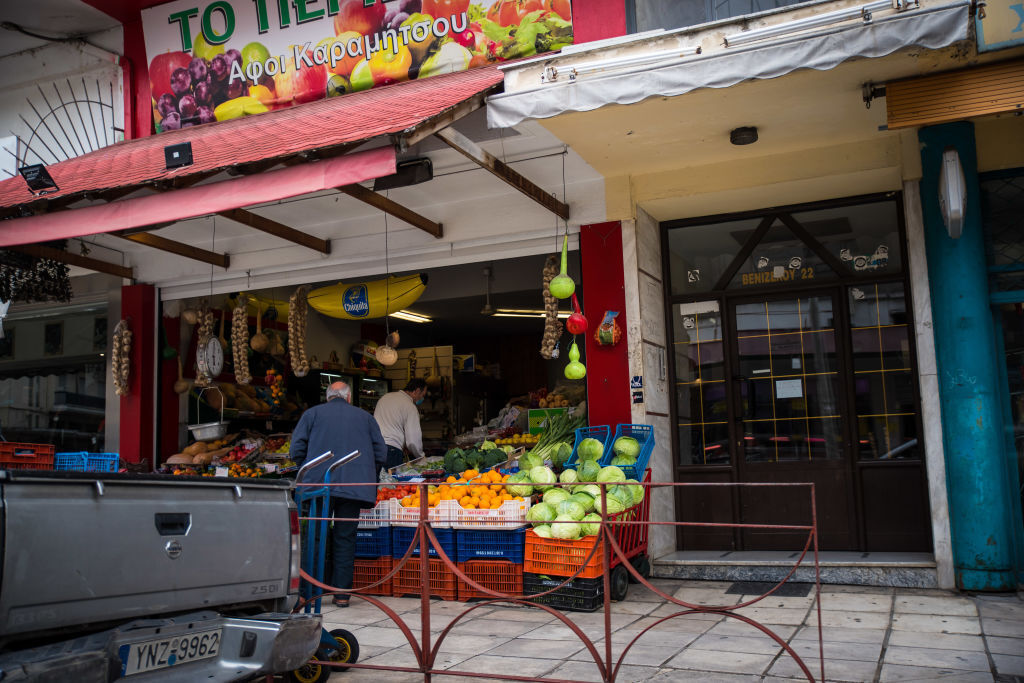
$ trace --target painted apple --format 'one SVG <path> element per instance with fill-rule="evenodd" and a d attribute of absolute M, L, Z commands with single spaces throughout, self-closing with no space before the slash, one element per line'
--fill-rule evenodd
<path fill-rule="evenodd" d="M 328 62 L 326 67 L 329 72 L 340 76 L 347 77 L 358 62 L 365 60 L 361 54 L 354 57 L 349 56 L 347 52 L 347 46 L 350 40 L 362 41 L 362 36 L 354 31 L 347 31 L 335 37 L 329 37 L 319 42 L 318 45 L 324 45 L 328 51 Z M 330 63 L 331 58 L 330 53 L 335 43 L 339 44 L 339 48 L 344 56 L 336 62 L 333 68 Z"/>
<path fill-rule="evenodd" d="M 334 28 L 337 36 L 347 31 L 354 31 L 363 35 L 370 35 L 377 32 L 382 28 L 386 10 L 383 0 L 377 0 L 370 6 L 364 8 L 364 0 L 342 0 L 338 13 L 334 19 Z"/>
<path fill-rule="evenodd" d="M 163 94 L 173 94 L 171 86 L 171 76 L 177 69 L 187 69 L 191 61 L 191 57 L 183 52 L 170 52 L 155 56 L 149 66 L 149 75 L 152 98 L 157 102 Z"/>
<path fill-rule="evenodd" d="M 193 55 L 198 58 L 201 58 L 207 61 L 212 61 L 215 56 L 224 53 L 225 49 L 223 45 L 210 45 L 206 40 L 201 32 L 193 39 Z"/>
<path fill-rule="evenodd" d="M 311 67 L 305 64 L 292 72 L 293 90 L 293 96 L 296 103 L 306 103 L 324 99 L 326 95 L 327 66 L 315 64 Z"/>

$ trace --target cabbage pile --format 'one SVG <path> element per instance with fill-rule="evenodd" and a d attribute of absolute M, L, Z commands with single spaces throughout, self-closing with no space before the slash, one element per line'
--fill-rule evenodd
<path fill-rule="evenodd" d="M 568 469 L 557 480 L 548 467 L 533 468 L 527 474 L 522 471 L 512 476 L 505 485 L 513 495 L 529 495 L 533 493 L 542 493 L 542 500 L 530 508 L 525 519 L 533 525 L 535 534 L 544 538 L 575 540 L 585 536 L 597 535 L 600 531 L 601 486 L 591 482 L 607 483 L 606 507 L 608 514 L 617 514 L 643 501 L 644 489 L 636 480 L 627 480 L 621 469 L 615 466 L 599 467 L 594 460 L 587 459 L 582 465 L 592 464 L 593 468 L 587 470 L 586 476 L 594 475 L 592 479 L 586 479 L 583 466 L 578 474 Z M 531 493 L 521 493 L 528 488 Z"/>

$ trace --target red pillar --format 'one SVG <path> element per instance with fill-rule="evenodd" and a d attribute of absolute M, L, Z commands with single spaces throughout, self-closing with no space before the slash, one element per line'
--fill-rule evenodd
<path fill-rule="evenodd" d="M 156 289 L 151 285 L 141 284 L 122 287 L 121 318 L 127 321 L 133 336 L 130 355 L 129 392 L 120 398 L 120 455 L 128 462 L 148 461 L 152 466 L 155 428 L 155 395 L 157 340 L 156 329 Z"/>
<path fill-rule="evenodd" d="M 626 35 L 626 21 L 625 0 L 573 0 L 572 5 L 574 42 L 578 44 L 597 40 Z"/>
<path fill-rule="evenodd" d="M 581 226 L 580 241 L 582 272 L 583 309 L 589 325 L 585 343 L 587 372 L 588 420 L 590 425 L 612 425 L 631 422 L 628 358 L 627 354 L 624 282 L 621 223 L 616 221 L 598 224 Z M 613 346 L 601 346 L 595 341 L 594 334 L 606 311 L 618 311 L 617 322 L 623 334 L 620 342 Z"/>

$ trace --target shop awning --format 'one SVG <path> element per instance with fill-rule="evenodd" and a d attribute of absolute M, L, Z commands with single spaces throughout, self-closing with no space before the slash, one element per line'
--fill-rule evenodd
<path fill-rule="evenodd" d="M 632 104 L 654 96 L 676 96 L 701 88 L 726 88 L 748 80 L 776 78 L 800 69 L 829 70 L 850 59 L 882 57 L 908 47 L 938 49 L 968 38 L 970 2 L 965 1 L 939 7 L 918 9 L 898 14 L 788 38 L 776 38 L 761 45 L 725 48 L 677 61 L 666 66 L 623 69 L 604 75 L 589 76 L 572 81 L 555 82 L 530 89 L 493 95 L 487 101 L 488 126 L 495 128 L 513 126 L 527 119 L 542 119 L 573 111 L 590 111 L 611 104 Z M 551 60 L 561 69 L 580 62 L 582 54 L 576 53 Z"/>
<path fill-rule="evenodd" d="M 113 201 L 141 188 L 174 189 L 194 184 L 218 172 L 235 168 L 242 173 L 258 173 L 284 162 L 292 167 L 274 173 L 297 171 L 303 166 L 325 166 L 289 175 L 291 196 L 322 189 L 319 183 L 346 168 L 352 177 L 394 172 L 393 163 L 390 171 L 374 166 L 352 174 L 353 165 L 366 164 L 367 156 L 358 162 L 341 155 L 374 138 L 390 138 L 392 146 L 401 148 L 451 122 L 460 109 L 481 107 L 484 97 L 500 86 L 503 74 L 494 67 L 481 68 L 373 89 L 249 117 L 179 130 L 118 144 L 47 167 L 59 190 L 40 198 L 33 195 L 21 177 L 0 181 L 0 218 L 47 212 L 61 215 L 61 236 L 81 236 L 122 229 L 135 220 L 122 221 L 115 227 L 100 223 L 85 209 L 59 211 L 80 200 L 107 200 L 110 206 L 125 204 L 117 210 L 132 213 L 126 204 L 148 198 Z M 163 148 L 190 141 L 194 162 L 188 166 L 167 170 Z M 26 218 L 5 221 L 0 246 L 53 239 L 37 233 L 25 241 L 26 231 L 14 227 Z M 233 203 L 238 207 L 253 202 L 246 189 Z M 239 190 L 233 183 L 251 179 L 243 178 L 217 184 Z M 180 218 L 197 214 L 183 207 Z M 183 203 L 179 189 L 175 202 Z"/>

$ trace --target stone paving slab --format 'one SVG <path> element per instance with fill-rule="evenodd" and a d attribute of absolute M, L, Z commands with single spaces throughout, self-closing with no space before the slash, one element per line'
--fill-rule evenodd
<path fill-rule="evenodd" d="M 1020 655 L 1024 652 L 1024 639 L 1018 638 L 991 636 L 986 636 L 985 639 L 992 654 L 997 654 Z"/>
<path fill-rule="evenodd" d="M 825 673 L 826 681 L 860 682 L 873 680 L 877 666 L 876 662 L 831 659 L 826 657 Z M 769 671 L 770 675 L 774 676 L 806 680 L 805 676 L 797 663 L 792 657 L 782 655 Z M 811 658 L 801 658 L 816 680 L 820 674 L 820 661 L 817 657 Z"/>
<path fill-rule="evenodd" d="M 907 613 L 931 615 L 944 615 L 974 617 L 978 615 L 977 607 L 968 598 L 919 596 L 896 596 L 894 608 L 895 613 Z"/>
<path fill-rule="evenodd" d="M 981 635 L 952 634 L 906 631 L 892 631 L 889 637 L 888 646 L 915 647 L 984 652 L 985 642 Z"/>
<path fill-rule="evenodd" d="M 886 664 L 891 664 L 973 671 L 990 671 L 990 665 L 988 657 L 984 651 L 972 652 L 957 650 L 945 650 L 933 648 L 891 646 L 886 649 L 884 660 Z"/>
<path fill-rule="evenodd" d="M 821 597 L 822 610 L 857 612 L 874 612 L 889 613 L 893 602 L 893 596 L 888 594 L 868 593 L 849 593 L 835 592 L 830 585 L 828 590 L 822 590 Z"/>
<path fill-rule="evenodd" d="M 774 655 L 733 652 L 724 652 L 695 649 L 689 646 L 680 654 L 673 658 L 665 666 L 670 668 L 694 671 L 707 671 L 725 673 L 752 674 L 762 674 L 767 669 L 774 659 Z"/>
<path fill-rule="evenodd" d="M 593 662 L 575 661 L 570 661 L 564 663 L 550 674 L 551 677 L 572 680 L 595 682 L 599 683 L 603 680 L 600 675 L 597 665 Z M 616 678 L 616 683 L 637 683 L 650 680 L 661 671 L 656 667 L 623 664 L 618 670 Z"/>
<path fill-rule="evenodd" d="M 892 629 L 897 630 L 906 630 L 920 632 L 955 633 L 974 635 L 981 633 L 981 624 L 978 618 L 968 617 L 920 614 L 895 614 L 892 620 Z"/>
<path fill-rule="evenodd" d="M 879 681 L 883 683 L 894 681 L 931 681 L 942 680 L 955 681 L 959 683 L 991 683 L 995 680 L 991 673 L 981 672 L 971 672 L 955 669 L 948 669 L 890 664 L 885 664 L 882 669 Z"/>
<path fill-rule="evenodd" d="M 776 655 L 781 651 L 781 646 L 774 640 L 766 636 L 757 637 L 750 636 L 715 635 L 707 633 L 694 640 L 688 647 L 696 649 L 726 652 L 733 652 Z"/>
<path fill-rule="evenodd" d="M 997 673 L 1018 676 L 1024 676 L 1024 655 L 1018 656 L 1003 654 L 993 654 L 992 658 L 996 667 Z"/>
<path fill-rule="evenodd" d="M 821 625 L 828 628 L 837 627 L 851 629 L 885 629 L 890 621 L 888 613 L 827 610 L 823 609 L 821 613 Z M 818 622 L 818 614 L 816 609 L 808 612 L 806 623 L 811 626 L 816 626 Z"/>
<path fill-rule="evenodd" d="M 990 635 L 1011 637 L 1018 638 L 1024 638 L 1024 620 L 995 619 L 985 618 L 982 621 L 985 635 Z"/>
<path fill-rule="evenodd" d="M 822 642 L 843 642 L 866 643 L 876 643 L 880 645 L 884 642 L 886 633 L 885 628 L 874 629 L 864 628 L 826 627 L 822 627 Z M 816 625 L 808 625 L 800 629 L 793 640 L 810 640 L 817 643 L 818 637 L 818 629 Z"/>

